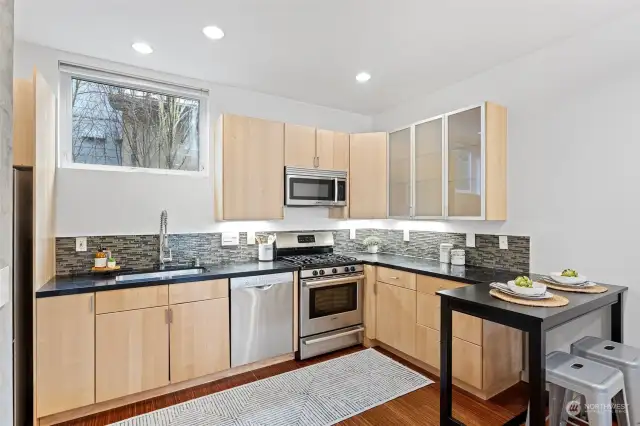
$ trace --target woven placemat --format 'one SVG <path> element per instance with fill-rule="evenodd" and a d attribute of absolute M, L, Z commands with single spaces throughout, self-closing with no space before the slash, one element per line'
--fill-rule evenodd
<path fill-rule="evenodd" d="M 608 288 L 604 286 L 598 285 L 587 287 L 583 287 L 567 286 L 559 284 L 545 280 L 540 281 L 545 284 L 549 288 L 562 291 L 580 293 L 584 293 L 597 294 L 607 292 Z"/>
<path fill-rule="evenodd" d="M 519 298 L 520 297 L 511 296 L 500 291 L 496 289 L 491 289 L 489 293 L 492 296 L 505 301 L 513 303 L 527 306 L 540 307 L 560 307 L 565 306 L 570 302 L 566 297 L 554 294 L 552 299 L 535 300 Z"/>

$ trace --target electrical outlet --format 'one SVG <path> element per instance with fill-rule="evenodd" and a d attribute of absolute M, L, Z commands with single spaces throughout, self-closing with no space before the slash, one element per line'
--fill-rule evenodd
<path fill-rule="evenodd" d="M 248 231 L 247 234 L 247 245 L 255 245 L 255 231 Z"/>
<path fill-rule="evenodd" d="M 476 246 L 475 233 L 467 233 L 466 236 L 466 246 L 469 247 L 474 247 Z"/>
<path fill-rule="evenodd" d="M 356 230 L 355 228 L 351 228 L 350 231 L 350 236 L 349 238 L 353 240 L 354 239 L 356 239 Z"/>
<path fill-rule="evenodd" d="M 405 242 L 409 242 L 410 240 L 410 231 L 408 229 L 404 229 L 403 234 L 403 238 Z"/>
<path fill-rule="evenodd" d="M 223 232 L 222 234 L 221 241 L 221 245 L 224 246 L 235 246 L 239 245 L 239 232 Z"/>
<path fill-rule="evenodd" d="M 76 251 L 79 252 L 86 252 L 87 250 L 87 238 L 85 237 L 80 237 L 76 238 Z"/>
<path fill-rule="evenodd" d="M 506 236 L 499 236 L 499 248 L 505 250 L 509 249 L 508 248 L 508 237 Z"/>

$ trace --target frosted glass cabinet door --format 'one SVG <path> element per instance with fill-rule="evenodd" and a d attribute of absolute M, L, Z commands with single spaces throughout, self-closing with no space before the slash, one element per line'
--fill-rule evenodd
<path fill-rule="evenodd" d="M 415 125 L 415 206 L 414 217 L 443 217 L 443 211 L 442 197 L 443 185 L 443 118 L 441 117 Z"/>
<path fill-rule="evenodd" d="M 406 128 L 389 134 L 389 217 L 410 217 L 411 195 L 411 128 Z"/>
<path fill-rule="evenodd" d="M 482 107 L 478 107 L 447 115 L 448 168 L 448 217 L 482 217 L 482 198 L 483 194 L 482 181 Z"/>

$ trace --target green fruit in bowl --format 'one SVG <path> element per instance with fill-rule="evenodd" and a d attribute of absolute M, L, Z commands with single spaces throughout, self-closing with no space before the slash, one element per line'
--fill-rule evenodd
<path fill-rule="evenodd" d="M 572 269 L 566 269 L 562 271 L 561 275 L 565 277 L 578 277 L 578 272 Z"/>
<path fill-rule="evenodd" d="M 533 282 L 529 277 L 525 276 L 518 276 L 515 280 L 515 285 L 519 287 L 533 288 Z"/>

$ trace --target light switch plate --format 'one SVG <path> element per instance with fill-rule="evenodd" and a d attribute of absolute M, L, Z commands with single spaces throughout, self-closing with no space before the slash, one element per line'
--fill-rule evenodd
<path fill-rule="evenodd" d="M 349 238 L 353 240 L 354 239 L 356 239 L 356 230 L 355 228 L 351 228 L 350 231 L 350 236 Z"/>
<path fill-rule="evenodd" d="M 475 247 L 476 242 L 475 239 L 475 233 L 467 233 L 466 236 L 466 246 L 469 247 Z"/>
<path fill-rule="evenodd" d="M 408 229 L 404 229 L 403 234 L 403 238 L 405 242 L 409 242 L 410 240 L 410 231 Z"/>
<path fill-rule="evenodd" d="M 10 288 L 11 284 L 10 273 L 10 267 L 6 266 L 0 270 L 0 308 L 4 306 L 9 301 L 10 295 Z"/>
<path fill-rule="evenodd" d="M 76 251 L 79 252 L 86 252 L 87 250 L 87 238 L 85 237 L 80 237 L 76 238 Z"/>
<path fill-rule="evenodd" d="M 248 231 L 247 234 L 247 245 L 255 245 L 255 232 L 253 231 Z"/>
<path fill-rule="evenodd" d="M 239 245 L 239 232 L 223 232 L 222 235 L 221 245 L 224 246 L 235 246 Z"/>
<path fill-rule="evenodd" d="M 508 237 L 506 236 L 499 236 L 499 248 L 505 250 L 509 249 L 508 248 Z"/>

